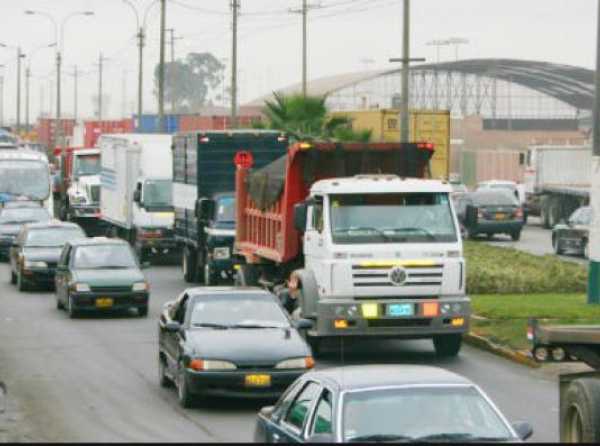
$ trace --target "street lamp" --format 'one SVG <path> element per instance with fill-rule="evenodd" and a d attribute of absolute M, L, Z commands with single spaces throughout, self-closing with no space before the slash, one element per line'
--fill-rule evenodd
<path fill-rule="evenodd" d="M 4 127 L 4 71 L 5 65 L 1 64 L 0 65 L 0 71 L 1 69 L 0 76 L 0 127 Z"/>
<path fill-rule="evenodd" d="M 56 141 L 57 145 L 61 144 L 62 130 L 62 125 L 60 121 L 61 117 L 61 70 L 62 58 L 61 54 L 64 48 L 64 29 L 67 21 L 73 17 L 78 16 L 90 16 L 94 15 L 94 11 L 79 11 L 71 13 L 64 17 L 60 23 L 60 27 L 55 17 L 50 14 L 45 12 L 34 10 L 26 10 L 25 15 L 39 15 L 51 21 L 54 27 L 54 33 L 55 37 L 54 41 L 59 43 L 56 53 L 57 83 L 56 92 L 57 92 L 56 115 L 57 129 Z"/>
<path fill-rule="evenodd" d="M 121 0 L 133 10 L 136 20 L 136 28 L 137 32 L 136 36 L 138 40 L 138 52 L 139 50 L 138 61 L 139 66 L 138 69 L 138 122 L 141 122 L 141 117 L 143 109 L 143 51 L 144 47 L 145 31 L 148 15 L 152 7 L 158 3 L 158 0 L 155 0 L 148 5 L 144 11 L 143 20 L 140 22 L 140 15 L 137 7 L 129 0 Z"/>
<path fill-rule="evenodd" d="M 39 50 L 49 48 L 56 47 L 57 43 L 55 42 L 51 44 L 39 46 L 31 51 L 30 50 L 25 73 L 26 86 L 25 84 L 25 127 L 29 132 L 30 122 L 30 85 L 31 69 L 31 65 L 33 57 Z"/>

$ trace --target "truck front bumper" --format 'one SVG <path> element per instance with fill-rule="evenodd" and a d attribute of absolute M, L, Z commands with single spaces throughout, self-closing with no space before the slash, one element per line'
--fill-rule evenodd
<path fill-rule="evenodd" d="M 98 206 L 80 205 L 71 205 L 71 216 L 74 218 L 100 218 L 100 209 Z"/>
<path fill-rule="evenodd" d="M 158 238 L 154 239 L 139 239 L 136 241 L 136 245 L 143 249 L 148 251 L 149 254 L 154 254 L 156 255 L 165 253 L 171 251 L 175 250 L 179 245 L 175 238 Z"/>
<path fill-rule="evenodd" d="M 465 296 L 450 298 L 432 299 L 324 299 L 319 302 L 317 310 L 317 325 L 308 333 L 312 336 L 319 337 L 371 337 L 415 339 L 432 337 L 447 334 L 461 334 L 469 331 L 469 319 L 471 314 L 470 299 Z M 393 306 L 399 306 L 403 309 L 411 308 L 412 315 L 400 316 L 392 316 L 390 311 Z"/>

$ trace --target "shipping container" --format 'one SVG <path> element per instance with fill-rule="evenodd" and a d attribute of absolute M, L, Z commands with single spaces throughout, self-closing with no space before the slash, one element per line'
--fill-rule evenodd
<path fill-rule="evenodd" d="M 36 131 L 38 138 L 38 142 L 47 146 L 50 147 L 54 144 L 58 127 L 56 119 L 47 118 L 43 118 L 38 120 Z M 73 135 L 73 131 L 75 124 L 75 120 L 71 119 L 62 119 L 60 120 L 62 131 L 62 137 L 70 137 Z"/>
<path fill-rule="evenodd" d="M 158 118 L 158 114 L 142 114 L 141 119 L 138 119 L 137 115 L 133 116 L 137 133 L 163 133 L 159 128 Z M 179 131 L 179 123 L 180 115 L 170 114 L 165 114 L 164 118 L 166 122 L 166 128 L 164 133 L 173 134 Z"/>
<path fill-rule="evenodd" d="M 134 120 L 130 117 L 129 119 L 115 120 L 91 121 L 85 121 L 84 126 L 84 147 L 95 147 L 99 138 L 103 134 L 130 133 L 134 132 Z"/>
<path fill-rule="evenodd" d="M 228 115 L 201 116 L 197 115 L 182 115 L 180 118 L 179 127 L 179 131 L 183 132 L 205 130 L 231 130 L 231 117 Z M 254 115 L 244 115 L 242 116 L 238 116 L 238 128 L 251 128 L 253 123 L 256 121 L 261 121 L 261 117 Z"/>
<path fill-rule="evenodd" d="M 411 110 L 410 115 L 410 142 L 429 142 L 435 144 L 435 153 L 431 163 L 431 170 L 432 178 L 439 179 L 448 179 L 451 155 L 450 150 L 450 112 L 445 110 L 441 111 L 423 110 Z M 378 110 L 346 111 L 332 113 L 332 116 L 349 116 L 353 121 L 353 130 L 372 130 L 371 142 L 400 142 L 400 127 L 399 110 L 391 109 L 380 109 Z"/>
<path fill-rule="evenodd" d="M 523 152 L 515 151 L 489 150 L 464 150 L 461 154 L 462 160 L 460 168 L 460 172 L 463 183 L 469 186 L 474 186 L 478 183 L 493 180 L 498 180 L 513 181 L 517 183 L 523 183 L 526 164 L 526 156 Z"/>

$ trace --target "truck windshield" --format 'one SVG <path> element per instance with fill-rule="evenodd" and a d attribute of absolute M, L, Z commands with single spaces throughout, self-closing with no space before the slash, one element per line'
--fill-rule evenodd
<path fill-rule="evenodd" d="M 231 223 L 235 222 L 235 198 L 232 196 L 225 196 L 218 198 L 217 202 L 216 217 L 216 221 L 222 223 Z"/>
<path fill-rule="evenodd" d="M 330 196 L 330 210 L 332 235 L 334 244 L 398 243 L 418 243 L 454 242 L 458 240 L 450 203 L 447 193 L 407 193 L 403 194 L 354 194 L 334 195 Z"/>
<path fill-rule="evenodd" d="M 50 181 L 48 164 L 38 161 L 7 160 L 5 161 L 0 161 L 0 202 L 14 200 L 18 198 L 27 198 L 33 201 L 37 201 L 46 200 L 50 194 Z"/>
<path fill-rule="evenodd" d="M 144 182 L 143 191 L 143 204 L 146 209 L 171 209 L 173 204 L 172 195 L 172 180 L 148 180 Z"/>
<path fill-rule="evenodd" d="M 80 177 L 78 176 L 98 175 L 101 169 L 100 158 L 100 154 L 92 154 L 88 155 L 79 155 L 74 157 L 74 175 Z"/>

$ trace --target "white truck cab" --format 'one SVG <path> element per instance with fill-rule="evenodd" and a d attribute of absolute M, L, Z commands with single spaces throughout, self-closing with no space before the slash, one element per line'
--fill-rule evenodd
<path fill-rule="evenodd" d="M 98 218 L 100 209 L 100 172 L 101 168 L 100 159 L 100 149 L 86 149 L 73 151 L 72 161 L 71 181 L 67 193 L 68 200 L 66 209 L 64 210 L 66 219 L 72 220 L 86 218 Z"/>

